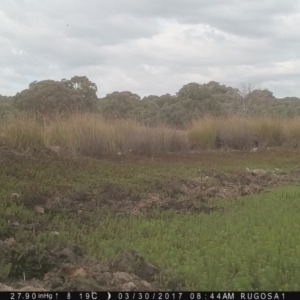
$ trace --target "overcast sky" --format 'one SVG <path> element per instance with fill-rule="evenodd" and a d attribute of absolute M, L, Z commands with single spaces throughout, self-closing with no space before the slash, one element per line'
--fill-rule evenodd
<path fill-rule="evenodd" d="M 98 85 L 98 96 L 101 97 L 111 92 L 128 90 L 142 96 L 151 95 L 174 94 L 185 84 L 192 82 L 207 83 L 211 80 L 237 88 L 243 82 L 256 84 L 261 88 L 268 88 L 276 97 L 295 96 L 300 97 L 300 1 L 296 0 L 170 0 L 5 0 L 0 3 L 0 95 L 13 95 L 27 87 L 31 81 L 49 79 L 60 80 L 64 78 L 69 79 L 75 75 L 86 76 Z"/>

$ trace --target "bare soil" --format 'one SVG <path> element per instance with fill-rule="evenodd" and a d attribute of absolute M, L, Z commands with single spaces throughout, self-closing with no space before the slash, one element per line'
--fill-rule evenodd
<path fill-rule="evenodd" d="M 272 188 L 280 186 L 295 184 L 299 182 L 300 174 L 296 169 L 288 174 L 278 169 L 271 171 L 259 169 L 247 170 L 230 173 L 225 173 L 214 170 L 204 171 L 199 170 L 199 177 L 187 180 L 181 180 L 180 182 L 168 183 L 167 189 L 167 194 L 164 196 L 152 193 L 141 199 L 137 199 L 134 197 L 128 197 L 121 189 L 110 187 L 106 192 L 97 195 L 86 191 L 78 191 L 75 193 L 68 192 L 60 197 L 51 197 L 51 195 L 45 194 L 18 195 L 16 201 L 27 207 L 44 212 L 50 211 L 54 212 L 57 211 L 76 212 L 80 218 L 84 211 L 94 211 L 95 209 L 110 208 L 118 214 L 130 213 L 135 214 L 146 214 L 155 209 L 166 210 L 170 210 L 178 212 L 185 211 L 196 213 L 202 212 L 207 213 L 223 209 L 212 205 L 208 199 L 217 198 L 239 198 L 243 196 L 267 192 Z"/>
<path fill-rule="evenodd" d="M 56 249 L 47 251 L 42 260 L 39 259 L 37 250 L 35 246 L 28 244 L 25 250 L 22 249 L 23 255 L 22 260 L 17 263 L 27 266 L 26 271 L 26 277 L 21 280 L 10 282 L 0 283 L 0 291 L 11 291 L 15 290 L 22 291 L 104 291 L 108 290 L 113 291 L 130 291 L 141 290 L 145 291 L 162 290 L 163 286 L 159 283 L 164 281 L 164 286 L 171 290 L 176 290 L 180 289 L 180 285 L 175 282 L 167 275 L 156 266 L 145 261 L 145 259 L 134 250 L 128 250 L 123 252 L 115 259 L 110 261 L 102 262 L 84 257 L 79 249 L 75 247 L 71 249 L 70 248 Z M 0 244 L 0 256 L 10 252 L 10 255 L 17 255 L 20 251 L 17 244 L 11 239 Z"/>

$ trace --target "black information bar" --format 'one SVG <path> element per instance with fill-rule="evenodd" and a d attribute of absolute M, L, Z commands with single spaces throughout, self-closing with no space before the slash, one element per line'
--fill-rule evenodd
<path fill-rule="evenodd" d="M 42 291 L 34 292 L 19 292 L 0 292 L 0 300 L 37 300 L 41 299 L 56 300 L 244 300 L 271 300 L 275 299 L 280 300 L 300 299 L 300 292 L 152 292 L 86 292 L 40 292 Z"/>

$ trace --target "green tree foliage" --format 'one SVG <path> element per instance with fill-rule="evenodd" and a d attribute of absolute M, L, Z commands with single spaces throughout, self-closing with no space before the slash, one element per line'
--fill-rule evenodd
<path fill-rule="evenodd" d="M 8 104 L 12 104 L 13 98 L 12 96 L 6 96 L 0 95 L 0 104 L 4 104 L 2 103 Z"/>
<path fill-rule="evenodd" d="M 19 114 L 18 113 L 18 112 L 11 104 L 3 103 L 0 102 L 0 121 L 4 121 L 9 120 Z"/>
<path fill-rule="evenodd" d="M 203 85 L 196 83 L 190 83 L 185 85 L 178 91 L 177 96 L 180 100 L 183 106 L 187 108 L 188 110 L 201 115 L 205 113 L 218 114 L 220 113 L 221 109 L 220 103 L 213 97 L 213 93 L 214 89 L 209 85 Z"/>
<path fill-rule="evenodd" d="M 214 97 L 214 93 L 219 93 L 219 89 L 223 87 L 218 84 L 219 83 L 212 82 L 206 85 L 202 85 L 197 83 L 190 83 L 184 86 L 178 91 L 176 95 L 178 99 L 178 104 L 172 106 L 173 110 L 171 119 L 174 124 L 176 117 L 181 124 L 181 125 L 185 124 L 190 121 L 194 118 L 202 116 L 205 114 L 220 115 L 222 112 L 222 107 L 219 101 Z"/>
<path fill-rule="evenodd" d="M 43 80 L 45 81 L 35 82 L 29 85 L 29 89 L 24 90 L 21 92 L 16 94 L 14 97 L 13 105 L 17 108 L 22 111 L 32 112 L 38 114 L 46 114 L 67 112 L 71 112 L 76 110 L 80 110 L 85 106 L 80 95 L 76 90 L 72 90 L 68 88 L 60 82 L 52 80 Z"/>
<path fill-rule="evenodd" d="M 140 102 L 139 100 L 139 105 L 135 108 L 133 112 L 135 119 L 148 125 L 156 125 L 157 123 L 157 113 L 159 109 L 159 107 L 156 102 L 156 100 L 160 97 L 151 95 L 146 97 L 144 97 Z"/>
<path fill-rule="evenodd" d="M 64 85 L 66 87 L 72 90 L 73 90 L 77 91 L 81 98 L 81 102 L 84 103 L 84 107 L 88 110 L 93 110 L 96 108 L 97 102 L 97 89 L 98 91 L 96 84 L 92 82 L 85 76 L 75 76 L 70 79 L 71 80 L 62 79 L 61 81 Z"/>
<path fill-rule="evenodd" d="M 9 96 L 4 96 L 0 95 L 0 121 L 4 121 L 8 120 L 12 118 L 18 114 L 18 112 L 14 106 L 13 108 L 13 97 Z"/>
<path fill-rule="evenodd" d="M 13 102 L 14 106 L 20 110 L 41 114 L 63 113 L 77 111 L 90 111 L 95 109 L 97 101 L 97 86 L 93 83 L 85 76 L 81 77 L 76 76 L 68 80 L 64 79 L 60 82 L 52 80 L 35 81 L 30 84 L 28 89 L 16 94 Z"/>
<path fill-rule="evenodd" d="M 203 85 L 203 86 L 208 87 L 213 95 L 217 95 L 222 94 L 220 95 L 230 94 L 234 94 L 238 92 L 238 89 L 234 89 L 234 88 L 223 85 L 221 85 L 217 82 L 213 81 L 208 82 L 210 83 L 204 84 Z"/>
<path fill-rule="evenodd" d="M 219 115 L 222 111 L 222 108 L 219 101 L 214 98 L 214 93 L 225 93 L 231 89 L 220 85 L 213 81 L 210 86 L 193 83 L 183 86 L 175 96 L 168 94 L 158 96 L 152 95 L 145 97 L 141 100 L 140 96 L 127 91 L 125 92 L 116 92 L 109 94 L 100 101 L 100 106 L 102 114 L 107 117 L 124 118 L 133 118 L 151 125 L 155 125 L 159 123 L 164 123 L 178 127 L 183 127 L 193 119 L 207 113 Z"/>
<path fill-rule="evenodd" d="M 240 108 L 239 113 L 250 116 L 253 115 L 266 114 L 270 114 L 272 110 L 271 107 L 276 99 L 271 92 L 266 89 L 260 89 L 249 83 L 241 83 L 239 91 L 238 89 L 238 94 L 240 98 Z"/>
<path fill-rule="evenodd" d="M 151 95 L 143 98 L 140 105 L 139 110 L 135 110 L 138 112 L 138 119 L 144 122 L 149 125 L 156 125 L 160 123 L 165 123 L 172 124 L 169 117 L 170 113 L 169 113 L 168 109 L 172 104 L 176 103 L 177 97 L 169 94 L 166 94 L 161 96 L 157 96 Z"/>
<path fill-rule="evenodd" d="M 97 111 L 107 118 L 132 118 L 150 125 L 155 125 L 163 123 L 180 128 L 184 127 L 194 119 L 207 114 L 215 115 L 232 114 L 240 114 L 249 116 L 258 115 L 273 115 L 287 117 L 300 116 L 300 99 L 295 97 L 289 97 L 282 99 L 276 99 L 271 91 L 256 88 L 251 84 L 241 84 L 239 89 L 220 84 L 214 81 L 203 84 L 193 82 L 185 85 L 174 95 L 167 94 L 159 96 L 151 95 L 142 98 L 138 95 L 129 91 L 108 93 L 103 99 L 97 99 L 97 86 L 86 77 L 73 76 L 70 80 L 64 79 L 59 82 L 51 80 L 47 80 L 39 82 L 35 81 L 29 85 L 29 89 L 25 90 L 13 97 L 14 106 L 20 110 L 43 113 L 74 111 Z M 11 108 L 10 104 L 12 97 L 0 96 L 0 103 L 5 104 L 2 109 L 6 114 Z"/>
<path fill-rule="evenodd" d="M 211 97 L 211 93 L 209 88 L 207 87 L 194 82 L 183 86 L 177 93 L 177 97 L 183 100 L 188 99 L 190 99 L 194 101 L 198 101 L 200 102 Z"/>
<path fill-rule="evenodd" d="M 140 104 L 140 96 L 136 94 L 132 93 L 128 91 L 119 92 L 115 91 L 114 93 L 108 94 L 100 100 L 99 104 L 100 110 L 104 117 L 111 118 L 128 118 L 136 116 L 134 112 Z"/>
<path fill-rule="evenodd" d="M 272 104 L 274 104 L 276 100 L 276 98 L 272 95 L 274 94 L 266 89 L 263 90 L 257 89 L 255 90 L 254 90 L 248 94 L 246 99 L 248 103 L 248 114 L 252 115 L 259 115 L 265 112 L 265 114 L 272 114 L 272 108 L 271 110 Z"/>
<path fill-rule="evenodd" d="M 276 97 L 272 103 L 271 102 L 271 107 L 270 109 L 273 115 L 277 116 L 288 117 L 293 117 L 300 116 L 300 99 L 296 97 L 286 97 L 282 99 L 277 99 Z"/>

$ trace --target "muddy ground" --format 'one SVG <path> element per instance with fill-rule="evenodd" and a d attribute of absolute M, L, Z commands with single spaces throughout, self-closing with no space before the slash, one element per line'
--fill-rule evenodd
<path fill-rule="evenodd" d="M 7 221 L 11 229 L 11 237 L 0 242 L 0 261 L 5 259 L 21 269 L 13 269 L 18 278 L 0 283 L 0 291 L 22 290 L 27 291 L 33 290 L 37 291 L 54 290 L 60 291 L 111 290 L 143 290 L 147 291 L 167 289 L 172 290 L 180 290 L 181 284 L 175 281 L 157 266 L 145 261 L 143 257 L 134 250 L 125 250 L 114 260 L 104 262 L 88 259 L 78 247 L 58 249 L 47 249 L 42 259 L 38 259 L 38 252 L 34 244 L 20 245 L 14 240 L 14 233 L 21 228 L 20 220 L 16 220 L 12 218 Z M 153 193 L 142 199 L 132 199 L 128 197 L 123 198 L 121 190 L 111 190 L 106 193 L 99 195 L 83 191 L 75 194 L 67 193 L 59 197 L 43 194 L 20 195 L 17 191 L 11 195 L 13 201 L 20 203 L 29 208 L 35 210 L 37 214 L 59 211 L 74 212 L 84 221 L 85 212 L 92 211 L 106 207 L 114 210 L 116 214 L 128 214 L 140 215 L 147 214 L 154 209 L 169 210 L 180 213 L 186 211 L 197 213 L 208 213 L 223 210 L 222 207 L 213 205 L 212 198 L 239 198 L 243 196 L 265 192 L 274 187 L 299 183 L 300 175 L 299 169 L 286 173 L 278 169 L 271 171 L 258 169 L 254 170 L 247 169 L 242 171 L 227 174 L 215 170 L 205 171 L 199 170 L 197 178 L 169 184 L 167 188 L 168 193 L 164 196 Z M 39 224 L 39 230 L 43 230 L 43 224 Z M 38 224 L 32 224 L 33 228 Z"/>

